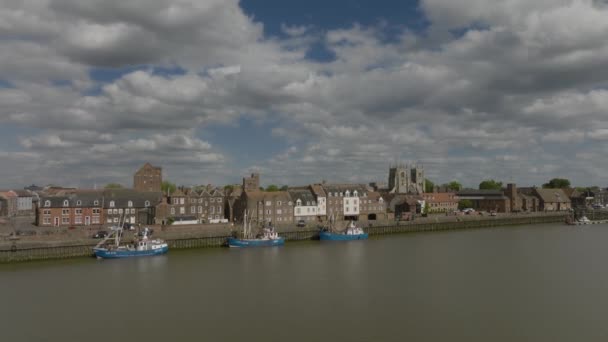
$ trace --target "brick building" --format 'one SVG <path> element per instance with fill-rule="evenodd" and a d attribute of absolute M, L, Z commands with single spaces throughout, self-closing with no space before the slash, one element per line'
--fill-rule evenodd
<path fill-rule="evenodd" d="M 484 190 L 466 189 L 458 192 L 457 194 L 460 200 L 470 200 L 472 204 L 472 208 L 478 211 L 493 211 L 505 213 L 511 211 L 510 200 L 507 196 L 505 196 L 502 190 Z"/>
<path fill-rule="evenodd" d="M 175 191 L 165 198 L 165 200 L 158 210 L 157 215 L 157 222 L 166 224 L 170 218 L 173 222 L 182 221 L 190 221 L 200 223 L 216 223 L 221 222 L 228 218 L 228 213 L 226 210 L 226 196 L 224 191 L 218 188 L 208 187 L 196 190 L 191 188 L 179 187 Z"/>
<path fill-rule="evenodd" d="M 7 190 L 5 191 L 0 191 L 0 216 L 11 217 L 17 216 L 18 212 L 18 196 L 16 192 L 11 190 Z"/>
<path fill-rule="evenodd" d="M 162 188 L 162 168 L 153 166 L 149 163 L 145 163 L 134 175 L 133 188 L 138 191 L 160 192 Z"/>
<path fill-rule="evenodd" d="M 458 210 L 458 204 L 460 199 L 456 193 L 450 192 L 444 192 L 442 193 L 436 192 L 432 193 L 426 193 L 421 195 L 429 209 L 429 214 L 436 213 L 446 213 L 453 212 Z"/>
<path fill-rule="evenodd" d="M 269 222 L 275 224 L 290 223 L 294 223 L 294 204 L 288 191 L 282 191 L 270 192 L 258 190 L 256 191 L 243 191 L 238 207 L 235 208 L 235 217 L 237 221 L 242 222 L 244 216 L 244 212 L 247 211 L 249 217 L 253 223 L 259 226 Z"/>
<path fill-rule="evenodd" d="M 39 206 L 36 211 L 36 223 L 40 226 L 56 227 L 67 226 L 79 226 L 102 225 L 105 221 L 105 217 L 103 209 L 103 191 L 100 190 L 76 191 L 48 196 L 41 196 Z"/>

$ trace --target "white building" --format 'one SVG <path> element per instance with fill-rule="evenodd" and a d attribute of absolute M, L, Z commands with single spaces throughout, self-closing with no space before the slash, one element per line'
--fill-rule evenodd
<path fill-rule="evenodd" d="M 296 222 L 300 220 L 309 221 L 316 221 L 318 214 L 318 205 L 315 197 L 312 192 L 309 188 L 291 188 L 287 190 L 290 196 L 294 206 L 294 218 Z"/>

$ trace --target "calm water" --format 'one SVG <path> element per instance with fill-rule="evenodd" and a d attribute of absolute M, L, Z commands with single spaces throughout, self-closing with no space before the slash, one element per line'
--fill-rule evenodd
<path fill-rule="evenodd" d="M 167 256 L 129 260 L 100 260 L 90 259 L 0 266 L 0 341 L 7 341 L 392 341 L 587 341 L 606 341 L 608 337 L 608 226 L 599 225 L 581 229 L 562 226 L 536 226 L 487 230 L 401 235 L 343 243 L 311 242 L 288 244 L 283 248 L 239 250 L 223 249 L 184 251 L 171 251 Z"/>

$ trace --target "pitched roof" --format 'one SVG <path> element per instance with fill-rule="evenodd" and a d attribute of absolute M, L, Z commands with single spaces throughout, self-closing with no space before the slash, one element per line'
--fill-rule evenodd
<path fill-rule="evenodd" d="M 279 199 L 288 201 L 292 199 L 289 193 L 285 191 L 279 191 L 271 192 L 265 191 L 255 190 L 253 191 L 245 191 L 244 194 L 247 198 L 249 200 L 261 201 L 268 200 L 274 200 Z"/>
<path fill-rule="evenodd" d="M 424 199 L 430 203 L 451 202 L 458 202 L 459 198 L 457 194 L 455 193 L 447 192 L 444 192 L 440 193 L 425 193 L 421 194 L 421 195 Z"/>
<path fill-rule="evenodd" d="M 135 208 L 142 208 L 146 207 L 146 201 L 148 201 L 150 206 L 154 206 L 160 203 L 163 197 L 161 192 L 151 192 L 139 191 L 128 189 L 107 189 L 103 192 L 104 202 L 104 207 L 108 209 L 110 201 L 114 201 L 116 207 L 128 207 L 128 203 L 130 200 Z"/>
<path fill-rule="evenodd" d="M 313 193 L 318 197 L 326 197 L 327 195 L 321 184 L 311 184 L 310 187 Z"/>
<path fill-rule="evenodd" d="M 310 189 L 306 188 L 291 188 L 287 190 L 287 191 L 294 202 L 298 200 L 298 199 L 304 204 L 312 202 L 315 202 L 316 199 L 314 195 Z"/>
<path fill-rule="evenodd" d="M 567 203 L 571 202 L 570 198 L 566 195 L 562 189 L 544 189 L 536 188 L 535 190 L 538 195 L 544 202 L 553 203 L 558 202 L 563 203 Z"/>

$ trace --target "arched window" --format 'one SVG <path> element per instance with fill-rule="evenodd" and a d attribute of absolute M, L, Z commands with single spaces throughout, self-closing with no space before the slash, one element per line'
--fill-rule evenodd
<path fill-rule="evenodd" d="M 358 197 L 358 193 L 356 189 L 353 193 L 353 196 Z"/>
<path fill-rule="evenodd" d="M 296 202 L 296 206 L 301 206 L 302 204 L 301 200 L 299 198 Z"/>
<path fill-rule="evenodd" d="M 149 207 L 150 206 L 150 202 L 149 201 L 145 201 L 145 207 Z"/>
<path fill-rule="evenodd" d="M 82 203 L 79 199 L 76 204 L 77 206 L 81 206 L 82 204 Z"/>
<path fill-rule="evenodd" d="M 347 190 L 345 193 L 345 197 L 349 197 L 350 196 L 350 192 Z"/>
<path fill-rule="evenodd" d="M 48 200 L 46 200 L 45 203 L 45 207 L 50 207 L 51 206 L 51 202 Z"/>
<path fill-rule="evenodd" d="M 111 208 L 115 207 L 115 202 L 114 201 L 110 201 L 109 206 Z"/>
<path fill-rule="evenodd" d="M 94 206 L 98 206 L 99 205 L 99 201 L 97 200 L 94 201 Z"/>
<path fill-rule="evenodd" d="M 174 215 L 175 215 L 175 209 L 173 206 L 171 209 L 171 214 Z"/>
<path fill-rule="evenodd" d="M 69 205 L 69 201 L 68 200 L 64 200 L 63 205 L 64 207 L 68 207 Z"/>
<path fill-rule="evenodd" d="M 133 202 L 132 201 L 128 201 L 128 207 L 132 207 L 133 206 Z"/>

